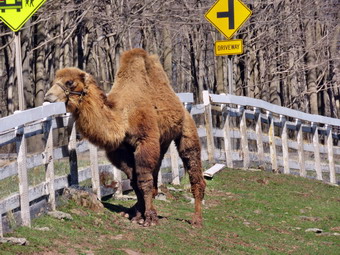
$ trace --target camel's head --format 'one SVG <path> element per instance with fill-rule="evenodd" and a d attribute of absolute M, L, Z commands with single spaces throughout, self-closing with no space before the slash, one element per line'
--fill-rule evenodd
<path fill-rule="evenodd" d="M 57 71 L 56 75 L 51 87 L 48 91 L 45 96 L 44 101 L 51 102 L 65 102 L 68 111 L 73 112 L 77 109 L 84 96 L 86 96 L 88 89 L 88 80 L 90 79 L 90 75 L 80 69 L 71 67 L 72 68 L 65 68 Z"/>

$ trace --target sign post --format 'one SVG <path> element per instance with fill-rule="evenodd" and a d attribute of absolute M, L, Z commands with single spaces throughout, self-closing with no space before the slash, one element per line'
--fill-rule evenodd
<path fill-rule="evenodd" d="M 232 86 L 233 80 L 232 67 L 233 63 L 232 58 L 233 55 L 243 54 L 243 40 L 230 40 L 233 36 L 247 20 L 252 13 L 250 9 L 243 3 L 239 0 L 217 0 L 211 8 L 206 12 L 205 17 L 209 22 L 229 40 L 225 41 L 215 41 L 215 55 L 218 56 L 228 55 L 228 72 L 229 94 L 232 94 Z"/>
<path fill-rule="evenodd" d="M 19 109 L 20 111 L 24 110 L 25 105 L 24 102 L 24 89 L 23 82 L 22 65 L 21 46 L 21 40 L 20 31 L 14 33 L 15 53 L 15 62 L 17 79 L 18 87 L 18 91 Z"/>
<path fill-rule="evenodd" d="M 24 96 L 22 68 L 21 43 L 21 39 L 19 30 L 28 20 L 41 6 L 46 0 L 0 0 L 0 18 L 14 33 L 15 55 L 15 61 L 17 78 L 18 86 L 19 110 L 24 110 L 25 105 L 24 102 Z"/>

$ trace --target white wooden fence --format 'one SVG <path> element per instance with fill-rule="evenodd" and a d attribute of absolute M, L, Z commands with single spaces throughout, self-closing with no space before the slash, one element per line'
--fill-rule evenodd
<path fill-rule="evenodd" d="M 198 129 L 202 142 L 202 161 L 207 160 L 212 163 L 217 161 L 226 163 L 228 167 L 239 167 L 248 168 L 253 165 L 260 166 L 267 164 L 275 171 L 280 171 L 287 174 L 296 172 L 300 175 L 327 181 L 336 184 L 339 179 L 336 175 L 340 168 L 336 163 L 340 163 L 340 146 L 335 146 L 334 138 L 338 140 L 338 135 L 334 130 L 340 127 L 340 120 L 326 117 L 308 114 L 274 105 L 263 101 L 250 98 L 227 95 L 211 95 L 206 90 L 203 94 L 204 104 L 192 105 L 194 96 L 190 93 L 182 93 L 178 95 L 192 115 L 204 115 L 204 124 L 198 124 Z M 97 148 L 85 141 L 76 141 L 76 132 L 73 121 L 69 114 L 65 114 L 65 107 L 63 103 L 55 103 L 25 111 L 0 119 L 0 148 L 8 144 L 16 143 L 17 152 L 15 161 L 0 168 L 0 187 L 3 180 L 12 176 L 18 176 L 19 191 L 8 196 L 0 201 L 0 236 L 4 232 L 2 220 L 12 211 L 18 211 L 22 225 L 30 226 L 33 206 L 35 202 L 45 196 L 52 210 L 56 207 L 56 191 L 91 178 L 93 190 L 100 199 L 108 191 L 101 188 L 100 183 L 99 173 L 108 169 L 114 173 L 114 178 L 120 184 L 118 193 L 129 188 L 129 182 L 121 179 L 121 172 L 114 168 L 109 164 L 99 165 L 98 160 Z M 162 168 L 171 166 L 171 173 L 160 175 L 160 184 L 167 179 L 174 184 L 179 184 L 180 176 L 183 171 L 180 167 L 181 161 L 178 157 L 174 143 L 172 143 L 169 152 L 163 161 Z M 39 134 L 44 134 L 46 145 L 44 151 L 33 155 L 27 155 L 26 139 Z M 27 170 L 44 164 L 46 171 L 45 181 L 35 186 L 29 186 Z M 71 129 L 68 146 L 57 147 L 53 145 L 53 129 L 67 127 Z M 54 162 L 65 157 L 69 157 L 70 175 L 55 176 Z M 90 167 L 78 170 L 77 165 L 77 154 L 90 151 Z M 222 128 L 216 127 L 212 120 L 216 116 L 222 117 Z M 292 141 L 290 132 L 296 133 L 296 139 Z M 306 140 L 306 134 L 312 135 L 311 141 Z M 313 154 L 311 158 L 305 155 L 307 153 Z"/>
<path fill-rule="evenodd" d="M 339 183 L 340 163 L 340 148 L 337 144 L 339 139 L 340 120 L 322 116 L 309 114 L 271 104 L 261 100 L 246 97 L 229 95 L 213 95 L 205 91 L 203 97 L 207 120 L 206 131 L 208 151 L 208 157 L 210 161 L 217 160 L 226 161 L 228 167 L 234 167 L 235 162 L 242 162 L 242 167 L 247 169 L 254 163 L 258 166 L 269 165 L 274 172 L 282 172 L 286 174 L 294 173 L 304 177 L 314 178 L 335 184 Z M 212 114 L 215 111 L 223 114 L 223 128 L 214 128 L 212 124 Z M 222 138 L 225 149 L 215 148 L 215 138 Z M 240 148 L 233 148 L 233 140 L 239 140 Z M 236 127 L 231 127 L 233 120 L 238 119 Z M 252 141 L 256 145 L 251 151 L 250 147 Z M 269 147 L 269 151 L 264 151 L 265 145 Z M 263 132 L 264 126 L 267 131 Z"/>

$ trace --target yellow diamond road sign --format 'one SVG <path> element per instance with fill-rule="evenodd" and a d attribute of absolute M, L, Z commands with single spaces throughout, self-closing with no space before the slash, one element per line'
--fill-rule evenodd
<path fill-rule="evenodd" d="M 229 39 L 233 36 L 250 16 L 252 12 L 246 5 L 239 0 L 217 0 L 213 6 L 209 9 L 205 15 L 206 19 L 216 27 L 223 35 Z"/>
<path fill-rule="evenodd" d="M 15 31 L 19 31 L 20 29 L 27 21 L 41 6 L 46 0 L 0 0 L 0 18 L 11 30 Z"/>

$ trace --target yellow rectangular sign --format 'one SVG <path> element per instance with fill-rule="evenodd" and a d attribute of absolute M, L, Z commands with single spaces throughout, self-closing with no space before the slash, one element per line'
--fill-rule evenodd
<path fill-rule="evenodd" d="M 239 39 L 237 40 L 220 41 L 216 41 L 215 44 L 215 55 L 217 56 L 230 55 L 234 55 L 243 54 L 243 40 Z"/>

